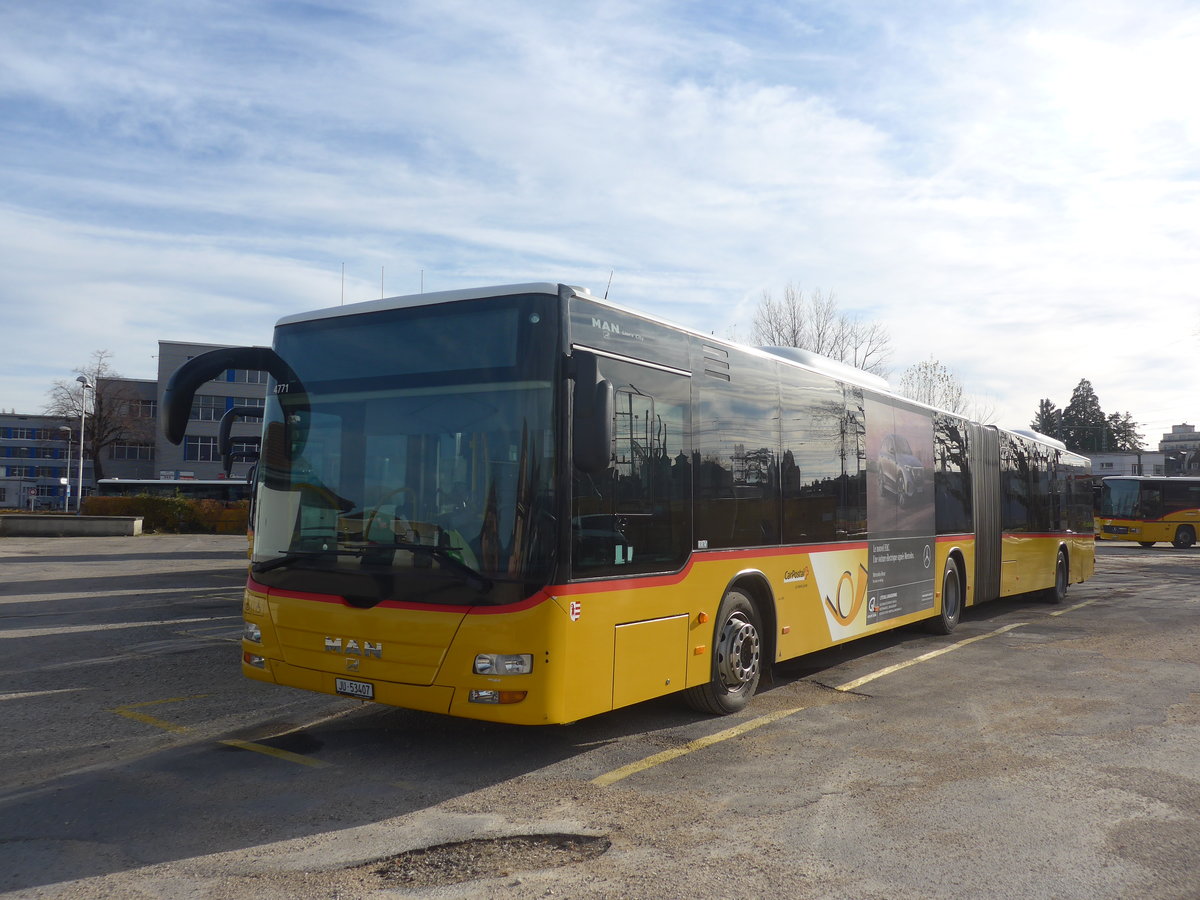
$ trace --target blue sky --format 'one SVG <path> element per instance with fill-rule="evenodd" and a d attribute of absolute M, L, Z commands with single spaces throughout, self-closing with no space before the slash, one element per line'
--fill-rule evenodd
<path fill-rule="evenodd" d="M 1080 377 L 1090 379 L 1106 412 L 1131 411 L 1152 444 L 1172 423 L 1200 421 L 1200 63 L 1200 4 L 1169 2 L 780 2 L 387 2 L 301 3 L 201 0 L 189 4 L 49 1 L 0 7 L 0 322 L 0 408 L 40 412 L 49 385 L 106 348 L 123 375 L 153 378 L 158 339 L 265 344 L 278 316 L 340 303 L 363 299 L 386 295 L 532 280 L 565 281 L 603 291 L 613 269 L 612 300 L 716 334 L 745 336 L 762 290 L 832 290 L 844 310 L 884 324 L 893 338 L 893 384 L 907 365 L 933 357 L 945 364 L 1010 427 L 1027 426 L 1043 396 L 1064 406 Z"/>

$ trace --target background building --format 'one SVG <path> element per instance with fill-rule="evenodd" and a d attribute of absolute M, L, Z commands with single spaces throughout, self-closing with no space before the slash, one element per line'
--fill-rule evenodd
<path fill-rule="evenodd" d="M 1200 475 L 1200 435 L 1194 426 L 1186 423 L 1172 426 L 1172 432 L 1163 435 L 1156 451 L 1131 451 L 1091 453 L 1093 474 L 1097 476 L 1120 475 L 1170 476 L 1187 475 Z"/>
<path fill-rule="evenodd" d="M 171 445 L 162 434 L 160 417 L 162 392 L 170 376 L 188 359 L 224 345 L 159 341 L 158 379 L 101 379 L 96 391 L 104 397 L 106 442 L 99 452 L 99 466 L 94 465 L 89 453 L 84 465 L 84 497 L 93 492 L 96 478 L 145 479 L 183 478 L 216 479 L 225 477 L 217 446 L 219 423 L 226 410 L 236 406 L 264 406 L 267 374 L 249 370 L 229 370 L 197 390 L 183 444 Z M 71 510 L 75 508 L 79 473 L 79 419 L 33 414 L 0 413 L 0 508 L 45 510 L 66 509 L 67 486 L 62 479 L 70 479 Z M 233 426 L 234 449 L 248 450 L 255 447 L 262 428 L 261 419 L 239 420 Z M 87 428 L 91 447 L 96 399 L 88 392 Z M 236 462 L 231 477 L 244 479 L 250 467 L 249 462 Z"/>
<path fill-rule="evenodd" d="M 33 510 L 65 509 L 67 489 L 62 480 L 70 478 L 73 509 L 78 484 L 79 462 L 78 455 L 79 421 L 69 422 L 61 417 L 0 412 L 0 508 Z M 84 470 L 85 483 L 91 480 L 91 462 L 87 459 Z"/>
<path fill-rule="evenodd" d="M 1166 460 L 1166 475 L 1200 475 L 1200 436 L 1193 425 L 1185 423 L 1172 426 L 1172 431 L 1168 434 L 1164 434 L 1158 448 L 1163 452 Z"/>
<path fill-rule="evenodd" d="M 197 390 L 183 443 L 177 447 L 166 441 L 156 419 L 155 426 L 155 468 L 158 477 L 210 479 L 224 477 L 222 462 L 217 450 L 219 423 L 226 411 L 235 406 L 263 407 L 265 403 L 267 373 L 240 369 L 229 370 Z M 171 375 L 186 361 L 205 352 L 226 346 L 165 341 L 159 341 L 157 398 L 161 407 L 162 391 Z M 262 427 L 260 418 L 251 420 L 238 419 L 231 431 L 235 449 L 245 450 L 255 446 Z M 251 466 L 246 461 L 233 464 L 232 477 L 244 478 Z"/>
<path fill-rule="evenodd" d="M 145 479 L 159 477 L 154 467 L 157 433 L 157 412 L 159 388 L 157 380 L 117 379 L 100 379 L 99 390 L 113 405 L 112 421 L 104 423 L 115 439 L 100 449 L 100 465 L 96 468 L 95 477 Z"/>
<path fill-rule="evenodd" d="M 1094 476 L 1127 475 L 1163 475 L 1165 466 L 1164 453 L 1153 451 L 1121 451 L 1121 452 L 1088 453 L 1092 463 L 1092 471 Z"/>

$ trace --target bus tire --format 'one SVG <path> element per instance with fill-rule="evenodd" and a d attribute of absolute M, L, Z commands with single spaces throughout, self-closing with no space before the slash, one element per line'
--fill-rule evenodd
<path fill-rule="evenodd" d="M 1150 541 L 1139 541 L 1139 545 L 1144 548 L 1149 548 L 1154 546 L 1156 542 Z"/>
<path fill-rule="evenodd" d="M 1192 526 L 1188 525 L 1178 527 L 1172 542 L 1174 547 L 1180 549 L 1186 549 L 1192 547 L 1196 541 L 1195 531 Z"/>
<path fill-rule="evenodd" d="M 959 569 L 954 559 L 947 559 L 943 576 L 941 612 L 925 622 L 928 632 L 941 635 L 951 635 L 961 618 L 963 606 L 963 593 Z"/>
<path fill-rule="evenodd" d="M 1057 604 L 1065 603 L 1069 582 L 1069 564 L 1065 549 L 1059 549 L 1056 560 L 1054 585 L 1045 591 L 1045 597 L 1050 603 Z"/>
<path fill-rule="evenodd" d="M 760 617 L 749 597 L 741 589 L 731 588 L 722 600 L 714 626 L 712 646 L 711 678 L 707 683 L 684 690 L 683 700 L 696 711 L 715 715 L 727 715 L 744 709 L 756 691 L 762 672 L 762 646 Z"/>

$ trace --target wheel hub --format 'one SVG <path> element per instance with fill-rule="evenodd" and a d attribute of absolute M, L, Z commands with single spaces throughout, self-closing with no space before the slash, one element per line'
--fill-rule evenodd
<path fill-rule="evenodd" d="M 740 613 L 734 613 L 725 624 L 718 647 L 718 671 L 723 683 L 727 688 L 735 690 L 753 681 L 757 675 L 760 663 L 760 640 L 754 625 Z"/>

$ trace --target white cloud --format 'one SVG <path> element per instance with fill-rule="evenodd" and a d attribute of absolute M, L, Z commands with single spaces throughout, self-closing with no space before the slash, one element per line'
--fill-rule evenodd
<path fill-rule="evenodd" d="M 0 13 L 0 178 L 14 189 L 0 215 L 7 278 L 0 288 L 0 312 L 23 358 L 6 361 L 0 383 L 0 407 L 40 405 L 45 386 L 105 345 L 128 375 L 149 375 L 156 339 L 264 342 L 277 315 L 338 302 L 344 261 L 347 301 L 377 296 L 382 266 L 387 293 L 556 277 L 602 290 L 613 268 L 613 298 L 721 335 L 747 315 L 761 289 L 791 282 L 835 292 L 844 307 L 887 322 L 900 366 L 935 355 L 995 401 L 1005 424 L 1026 425 L 1042 395 L 1064 404 L 1079 377 L 1091 379 L 1106 409 L 1165 424 L 1195 418 L 1196 328 L 1200 109 L 1188 97 L 1200 66 L 1200 16 L 1167 0 L 1063 6 L 935 4 L 917 10 L 811 2 L 780 9 L 699 7 L 667 2 L 545 5 L 455 2 L 284 7 L 214 1 L 181 9 L 117 3 L 10 9 Z"/>

